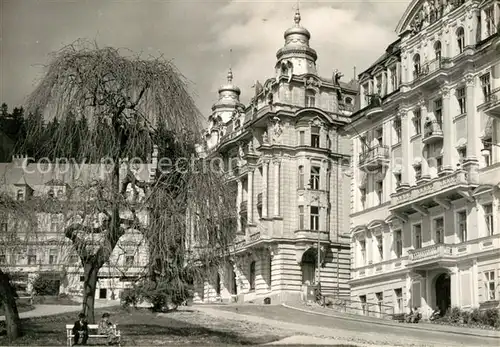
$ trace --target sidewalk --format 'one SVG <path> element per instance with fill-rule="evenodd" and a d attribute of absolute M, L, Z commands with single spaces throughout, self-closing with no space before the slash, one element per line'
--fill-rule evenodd
<path fill-rule="evenodd" d="M 500 331 L 496 330 L 488 330 L 476 328 L 471 328 L 459 327 L 448 325 L 443 325 L 428 323 L 419 323 L 415 324 L 403 323 L 371 317 L 343 313 L 337 312 L 331 309 L 314 306 L 310 307 L 305 307 L 299 304 L 283 304 L 284 307 L 304 312 L 349 320 L 387 326 L 401 327 L 406 329 L 410 329 L 422 331 L 428 331 L 445 332 L 469 336 L 497 338 L 500 339 Z"/>
<path fill-rule="evenodd" d="M 82 309 L 82 305 L 35 305 L 35 309 L 25 312 L 19 314 L 21 319 L 39 317 L 49 316 L 61 314 L 71 312 L 77 312 Z M 105 301 L 95 300 L 95 308 L 98 309 L 98 308 L 111 307 L 119 305 L 116 301 Z M 0 321 L 4 321 L 6 316 L 0 316 Z"/>

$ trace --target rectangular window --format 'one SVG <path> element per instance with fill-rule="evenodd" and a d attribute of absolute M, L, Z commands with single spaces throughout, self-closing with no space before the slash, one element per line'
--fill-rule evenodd
<path fill-rule="evenodd" d="M 396 139 L 396 144 L 400 143 L 402 139 L 401 118 L 396 118 L 394 121 L 394 126 L 393 126 L 395 131 Z"/>
<path fill-rule="evenodd" d="M 383 181 L 378 181 L 380 182 L 376 182 L 376 192 L 378 199 L 378 203 L 381 204 L 383 203 L 383 197 L 384 199 L 383 192 Z"/>
<path fill-rule="evenodd" d="M 28 259 L 28 265 L 35 265 L 37 262 L 37 257 L 34 249 L 30 249 L 29 248 L 27 257 Z"/>
<path fill-rule="evenodd" d="M 135 259 L 134 255 L 127 255 L 125 258 L 125 266 L 129 266 L 129 267 L 134 265 L 134 261 Z"/>
<path fill-rule="evenodd" d="M 383 243 L 383 239 L 382 236 L 377 236 L 376 239 L 378 252 L 380 261 L 383 261 L 384 257 Z"/>
<path fill-rule="evenodd" d="M 459 161 L 462 162 L 466 160 L 467 154 L 467 149 L 465 146 L 457 149 L 457 151 L 459 155 Z"/>
<path fill-rule="evenodd" d="M 305 105 L 307 107 L 315 107 L 316 103 L 315 102 L 316 98 L 315 97 L 315 92 L 311 90 L 306 90 L 306 94 Z"/>
<path fill-rule="evenodd" d="M 305 144 L 305 131 L 300 131 L 299 134 L 299 144 L 300 146 L 304 146 Z"/>
<path fill-rule="evenodd" d="M 435 119 L 439 126 L 441 127 L 442 125 L 442 99 L 440 98 L 434 101 L 434 113 Z"/>
<path fill-rule="evenodd" d="M 361 257 L 362 265 L 366 265 L 366 242 L 365 240 L 361 240 L 360 242 L 359 240 L 360 252 Z"/>
<path fill-rule="evenodd" d="M 414 248 L 417 249 L 423 248 L 422 247 L 422 238 L 421 225 L 419 224 L 420 225 L 416 225 L 412 228 L 414 228 Z"/>
<path fill-rule="evenodd" d="M 414 112 L 413 122 L 414 128 L 414 133 L 418 135 L 419 134 L 421 134 L 421 111 L 420 109 L 416 109 Z"/>
<path fill-rule="evenodd" d="M 8 225 L 6 221 L 0 221 L 0 232 L 2 233 L 6 233 L 8 229 Z"/>
<path fill-rule="evenodd" d="M 304 177 L 304 168 L 303 166 L 299 166 L 298 171 L 298 188 L 300 189 L 304 189 L 305 180 Z"/>
<path fill-rule="evenodd" d="M 7 259 L 6 254 L 2 251 L 0 254 L 0 265 L 5 265 L 7 263 Z"/>
<path fill-rule="evenodd" d="M 436 244 L 440 244 L 444 243 L 444 219 L 441 217 L 439 218 L 434 219 L 435 241 Z"/>
<path fill-rule="evenodd" d="M 400 230 L 396 230 L 395 232 L 394 230 L 395 246 L 395 251 L 397 259 L 402 257 L 403 246 L 402 241 L 402 231 Z"/>
<path fill-rule="evenodd" d="M 421 165 L 419 163 L 418 165 L 414 165 L 415 178 L 417 181 L 421 179 L 422 175 Z"/>
<path fill-rule="evenodd" d="M 494 223 L 493 208 L 492 204 L 486 204 L 488 205 L 483 205 L 484 216 L 485 220 L 487 235 L 488 236 L 492 236 L 494 233 Z"/>
<path fill-rule="evenodd" d="M 376 292 L 377 306 L 379 314 L 382 314 L 383 312 L 383 293 L 381 292 L 377 293 Z"/>
<path fill-rule="evenodd" d="M 465 48 L 465 35 L 464 30 L 463 28 L 459 28 L 457 32 L 457 43 L 459 54 L 463 53 Z"/>
<path fill-rule="evenodd" d="M 376 139 L 379 146 L 383 146 L 383 130 L 384 129 L 380 128 L 376 130 Z"/>
<path fill-rule="evenodd" d="M 58 250 L 56 249 L 50 249 L 49 252 L 49 264 L 56 264 L 57 262 L 58 254 Z"/>
<path fill-rule="evenodd" d="M 466 112 L 466 88 L 464 87 L 462 87 L 457 89 L 456 95 L 459 106 L 459 114 L 465 114 Z"/>
<path fill-rule="evenodd" d="M 400 314 L 403 313 L 403 301 L 402 288 L 399 288 L 394 290 L 395 296 L 395 304 L 396 302 L 395 309 L 396 313 Z"/>
<path fill-rule="evenodd" d="M 492 152 L 492 138 L 490 137 L 486 138 L 484 138 L 482 142 L 483 142 L 483 157 L 485 161 L 485 166 L 489 166 L 492 165 L 492 160 L 491 156 Z"/>
<path fill-rule="evenodd" d="M 315 206 L 311 206 L 310 209 L 310 229 L 315 231 L 319 230 L 319 207 Z"/>
<path fill-rule="evenodd" d="M 396 188 L 399 188 L 401 185 L 402 175 L 399 173 L 395 173 L 397 174 L 394 174 L 396 184 Z"/>
<path fill-rule="evenodd" d="M 486 289 L 486 297 L 490 300 L 496 300 L 496 286 L 495 275 L 495 271 L 489 271 L 485 272 L 485 279 L 486 279 L 485 283 Z"/>
<path fill-rule="evenodd" d="M 458 235 L 460 243 L 466 242 L 467 240 L 467 215 L 466 211 L 461 211 L 457 213 L 457 217 Z"/>
<path fill-rule="evenodd" d="M 310 186 L 312 190 L 319 190 L 320 188 L 320 167 L 313 166 L 312 168 L 311 166 L 311 179 L 310 177 L 311 183 L 310 181 Z"/>
<path fill-rule="evenodd" d="M 436 166 L 437 172 L 438 174 L 442 172 L 442 159 L 443 161 L 442 157 L 436 157 L 436 164 L 437 168 Z"/>
<path fill-rule="evenodd" d="M 62 216 L 55 214 L 54 214 L 50 216 L 50 224 L 51 222 L 50 228 L 51 232 L 58 232 L 60 228 L 60 226 L 62 222 Z"/>
<path fill-rule="evenodd" d="M 398 83 L 397 68 L 395 65 L 393 68 L 392 66 L 390 70 L 391 78 L 391 83 L 392 91 L 396 91 L 398 88 Z"/>
<path fill-rule="evenodd" d="M 486 32 L 486 36 L 488 37 L 496 33 L 495 19 L 494 14 L 494 7 L 492 6 L 484 10 L 485 14 Z"/>
<path fill-rule="evenodd" d="M 366 201 L 366 189 L 362 188 L 361 187 L 360 192 L 361 199 L 360 199 L 362 208 L 363 210 L 366 206 L 365 207 Z"/>
<path fill-rule="evenodd" d="M 362 314 L 365 315 L 368 313 L 367 310 L 367 304 L 366 295 L 362 295 L 359 297 L 361 306 Z"/>
<path fill-rule="evenodd" d="M 303 230 L 305 229 L 304 222 L 304 206 L 298 206 L 299 223 L 298 228 L 299 230 Z"/>
<path fill-rule="evenodd" d="M 319 127 L 311 127 L 311 147 L 315 148 L 319 148 L 320 146 L 320 131 Z"/>
<path fill-rule="evenodd" d="M 480 77 L 480 81 L 483 95 L 484 101 L 485 102 L 486 102 L 490 101 L 491 93 L 491 80 L 490 73 L 486 73 Z"/>

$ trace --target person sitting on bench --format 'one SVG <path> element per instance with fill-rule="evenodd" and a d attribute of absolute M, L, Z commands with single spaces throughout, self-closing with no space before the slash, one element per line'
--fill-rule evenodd
<path fill-rule="evenodd" d="M 89 334 L 88 329 L 88 324 L 86 320 L 85 319 L 86 317 L 84 313 L 80 313 L 78 316 L 78 321 L 76 321 L 74 325 L 72 331 L 73 336 L 74 334 L 74 344 L 77 345 L 80 338 L 81 338 L 82 345 L 86 345 L 88 338 Z"/>
<path fill-rule="evenodd" d="M 108 345 L 112 345 L 117 343 L 118 339 L 113 328 L 113 323 L 110 322 L 109 319 L 110 316 L 109 313 L 104 313 L 100 322 L 99 321 L 98 330 L 98 334 L 101 335 L 106 335 L 108 339 Z"/>

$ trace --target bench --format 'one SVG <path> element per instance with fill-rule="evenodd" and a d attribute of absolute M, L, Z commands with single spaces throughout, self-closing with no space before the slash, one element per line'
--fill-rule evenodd
<path fill-rule="evenodd" d="M 106 338 L 109 336 L 105 335 L 101 335 L 97 334 L 98 326 L 98 324 L 88 324 L 88 328 L 89 332 L 88 338 Z M 73 346 L 74 336 L 72 332 L 72 331 L 74 324 L 66 324 L 67 340 L 67 346 L 70 346 L 69 347 Z M 117 326 L 115 323 L 113 326 L 114 333 L 117 338 L 117 345 L 120 347 L 121 345 L 121 334 L 119 330 L 118 331 Z M 91 331 L 95 331 L 94 335 Z M 81 343 L 81 341 L 78 342 Z"/>

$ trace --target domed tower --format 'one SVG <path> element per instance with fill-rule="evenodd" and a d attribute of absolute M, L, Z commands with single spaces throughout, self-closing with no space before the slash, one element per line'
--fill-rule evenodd
<path fill-rule="evenodd" d="M 300 25 L 301 17 L 299 9 L 297 9 L 294 18 L 295 25 L 284 32 L 285 45 L 277 51 L 276 77 L 285 76 L 291 77 L 292 75 L 313 74 L 317 74 L 316 65 L 317 55 L 316 51 L 309 46 L 309 42 L 311 35 L 309 31 Z"/>

